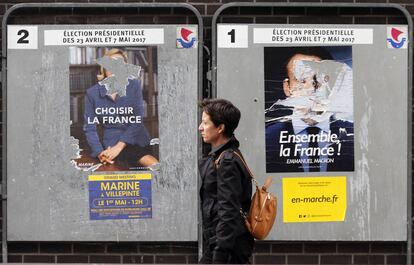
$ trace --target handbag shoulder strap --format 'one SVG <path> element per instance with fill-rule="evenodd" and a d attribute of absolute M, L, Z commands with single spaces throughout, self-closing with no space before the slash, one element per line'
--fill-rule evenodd
<path fill-rule="evenodd" d="M 252 181 L 256 186 L 257 187 L 259 186 L 257 181 L 251 171 L 244 159 L 239 153 L 233 150 L 229 149 L 228 150 L 224 150 L 214 162 L 214 163 L 217 170 L 220 161 L 224 154 L 228 151 L 230 151 L 234 153 L 240 160 L 241 161 L 248 172 L 250 176 Z"/>

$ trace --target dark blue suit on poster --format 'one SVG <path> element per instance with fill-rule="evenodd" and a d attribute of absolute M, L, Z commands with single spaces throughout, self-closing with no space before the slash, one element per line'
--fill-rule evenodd
<path fill-rule="evenodd" d="M 83 128 L 86 136 L 87 141 L 91 149 L 91 156 L 96 157 L 104 150 L 110 146 L 114 146 L 119 140 L 129 145 L 133 145 L 143 147 L 148 146 L 150 141 L 150 136 L 142 121 L 133 123 L 125 123 L 121 122 L 111 123 L 107 123 L 103 122 L 104 116 L 113 118 L 132 117 L 139 117 L 143 120 L 144 112 L 144 103 L 140 81 L 136 79 L 130 79 L 126 89 L 126 96 L 121 97 L 117 95 L 114 101 L 107 93 L 107 90 L 104 85 L 96 84 L 87 90 L 85 97 L 84 124 Z M 97 110 L 108 109 L 108 108 L 129 110 L 123 113 L 103 114 L 101 113 L 97 114 Z M 102 142 L 99 138 L 97 124 L 90 122 L 98 119 L 99 123 L 103 129 L 103 137 Z"/>
<path fill-rule="evenodd" d="M 285 157 L 280 155 L 281 142 L 279 141 L 280 133 L 286 131 L 288 136 L 294 134 L 293 126 L 291 121 L 281 122 L 275 122 L 266 124 L 266 172 L 305 172 L 304 166 L 300 162 L 292 163 L 288 163 L 288 159 L 296 161 L 300 161 L 301 157 L 299 155 L 295 155 L 293 151 L 295 148 L 296 143 L 284 143 L 284 148 L 288 148 L 292 151 L 289 157 Z M 339 143 L 333 143 L 329 145 L 334 148 L 333 155 L 327 157 L 328 159 L 326 171 L 330 172 L 335 171 L 354 171 L 354 136 L 353 123 L 341 120 L 331 120 L 329 127 L 331 134 L 336 134 L 341 145 L 338 151 Z"/>

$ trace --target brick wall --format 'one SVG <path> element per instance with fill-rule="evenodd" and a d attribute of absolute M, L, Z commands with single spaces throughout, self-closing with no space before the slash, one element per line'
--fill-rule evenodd
<path fill-rule="evenodd" d="M 183 263 L 197 263 L 198 246 L 197 242 L 162 242 L 158 243 L 150 242 L 120 243 L 106 242 L 8 242 L 8 262 L 27 263 Z M 259 264 L 405 264 L 406 243 L 391 242 L 292 242 L 262 241 L 256 243 L 253 262 Z M 227 10 L 225 18 L 219 19 L 222 22 L 263 23 L 328 23 L 349 24 L 404 23 L 405 19 L 395 12 L 384 9 L 363 8 L 358 10 L 349 8 L 290 8 L 235 8 Z M 90 23 L 94 24 L 107 23 L 111 24 L 130 23 L 190 23 L 195 21 L 188 13 L 179 9 L 161 8 L 154 10 L 146 8 L 139 8 L 126 11 L 119 8 L 67 9 L 54 10 L 53 15 L 48 8 L 20 12 L 13 17 L 11 22 L 20 23 L 77 24 Z M 179 0 L 173 1 L 163 0 L 147 1 L 121 0 L 42 0 L 46 3 L 65 2 L 77 2 L 81 3 L 94 2 L 186 2 L 192 4 L 202 14 L 205 28 L 204 35 L 207 47 L 211 47 L 211 25 L 212 15 L 221 5 L 233 1 L 225 0 Z M 254 1 L 238 0 L 242 2 L 314 2 L 371 3 L 395 3 L 404 5 L 410 13 L 414 15 L 414 0 L 323 0 L 319 1 L 303 0 L 260 0 Z M 33 0 L 0 0 L 0 13 L 1 19 L 4 12 L 16 3 L 34 3 L 39 1 Z"/>
<path fill-rule="evenodd" d="M 142 264 L 157 263 L 196 263 L 198 249 L 197 242 L 172 243 L 146 243 L 144 242 L 134 243 L 51 243 L 53 242 L 44 243 L 27 242 L 25 243 L 8 243 L 9 253 L 9 258 L 8 262 L 29 263 L 37 262 L 46 263 L 138 263 Z"/>
<path fill-rule="evenodd" d="M 197 263 L 197 242 L 188 242 L 176 243 L 172 242 L 152 243 L 145 242 L 129 243 L 101 243 L 97 242 L 91 243 L 69 242 L 13 242 L 8 244 L 9 251 L 8 262 L 29 263 L 145 263 Z M 261 241 L 256 243 L 253 260 L 257 264 L 405 264 L 405 244 L 392 242 L 289 242 Z"/>

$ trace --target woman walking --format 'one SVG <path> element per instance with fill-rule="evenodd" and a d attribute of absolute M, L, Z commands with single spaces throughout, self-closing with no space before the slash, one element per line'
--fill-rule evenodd
<path fill-rule="evenodd" d="M 241 211 L 248 212 L 251 202 L 252 188 L 250 176 L 240 159 L 233 153 L 236 152 L 241 155 L 238 141 L 233 134 L 238 125 L 241 115 L 239 110 L 229 101 L 222 99 L 206 99 L 200 104 L 203 110 L 201 123 L 199 129 L 204 142 L 210 144 L 212 149 L 208 156 L 200 160 L 199 169 L 202 180 L 202 184 L 200 192 L 203 227 L 203 253 L 200 263 L 205 264 L 248 264 L 254 244 L 254 240 L 245 226 Z"/>

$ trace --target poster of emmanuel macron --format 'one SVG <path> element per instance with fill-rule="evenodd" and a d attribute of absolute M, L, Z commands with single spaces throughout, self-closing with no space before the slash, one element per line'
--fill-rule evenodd
<path fill-rule="evenodd" d="M 352 62 L 352 46 L 332 46 L 328 47 L 264 47 L 265 94 L 265 120 L 266 172 L 317 172 L 354 171 L 353 81 Z"/>

